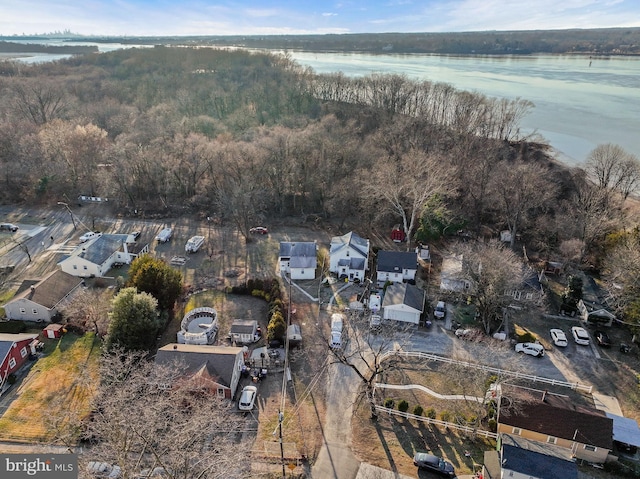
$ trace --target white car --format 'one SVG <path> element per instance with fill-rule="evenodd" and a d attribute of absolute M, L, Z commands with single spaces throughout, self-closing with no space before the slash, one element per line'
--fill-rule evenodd
<path fill-rule="evenodd" d="M 107 463 L 96 461 L 90 461 L 87 465 L 87 472 L 95 477 L 109 479 L 119 479 L 121 476 L 121 468 L 117 465 L 112 465 Z"/>
<path fill-rule="evenodd" d="M 434 317 L 437 319 L 444 319 L 446 315 L 446 305 L 444 301 L 438 301 L 436 306 L 434 310 Z"/>
<path fill-rule="evenodd" d="M 535 343 L 518 343 L 515 347 L 515 352 L 531 355 L 536 357 L 540 357 L 544 356 L 544 348 L 542 345 Z"/>
<path fill-rule="evenodd" d="M 575 326 L 571 328 L 572 335 L 576 344 L 588 346 L 590 343 L 590 339 L 589 335 L 585 329 L 579 326 Z"/>
<path fill-rule="evenodd" d="M 568 343 L 567 338 L 565 334 L 562 330 L 558 329 L 551 329 L 550 332 L 551 337 L 554 344 L 559 347 L 566 347 Z"/>
<path fill-rule="evenodd" d="M 102 233 L 94 232 L 88 232 L 84 234 L 79 238 L 80 243 L 83 243 L 88 241 L 91 239 L 98 237 L 102 235 Z"/>
<path fill-rule="evenodd" d="M 238 409 L 242 411 L 250 411 L 253 409 L 255 401 L 257 394 L 257 387 L 249 385 L 243 388 L 240 399 L 238 403 Z"/>

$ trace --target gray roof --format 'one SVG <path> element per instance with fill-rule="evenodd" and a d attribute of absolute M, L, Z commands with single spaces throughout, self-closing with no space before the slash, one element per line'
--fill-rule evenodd
<path fill-rule="evenodd" d="M 501 460 L 504 468 L 530 477 L 534 477 L 538 479 L 575 479 L 578 477 L 577 464 L 571 461 L 553 456 L 507 444 L 503 444 Z"/>
<path fill-rule="evenodd" d="M 244 320 L 238 319 L 233 321 L 230 331 L 233 334 L 253 334 L 257 328 L 257 320 Z"/>
<path fill-rule="evenodd" d="M 236 357 L 238 353 L 242 352 L 242 348 L 234 347 L 206 346 L 181 344 L 171 343 L 159 349 L 156 355 L 155 362 L 160 365 L 165 365 L 183 368 L 186 375 L 191 375 L 197 373 L 204 367 L 212 378 L 216 378 L 217 382 L 225 386 L 230 387 L 236 361 Z"/>
<path fill-rule="evenodd" d="M 356 233 L 350 232 L 344 235 L 333 237 L 331 241 L 330 254 L 333 254 L 349 247 L 365 258 L 367 258 L 369 253 L 369 241 L 360 237 Z"/>
<path fill-rule="evenodd" d="M 377 262 L 377 271 L 382 272 L 401 272 L 405 269 L 413 270 L 417 269 L 417 254 L 414 252 L 407 252 L 385 251 L 378 251 Z"/>
<path fill-rule="evenodd" d="M 121 249 L 123 244 L 127 242 L 129 235 L 125 234 L 104 234 L 99 237 L 85 246 L 82 246 L 82 251 L 77 255 L 80 257 L 95 264 L 101 265 L 106 262 L 107 259 L 117 251 Z"/>
<path fill-rule="evenodd" d="M 395 283 L 388 286 L 384 294 L 384 298 L 382 304 L 382 308 L 395 305 L 404 304 L 414 309 L 422 312 L 424 307 L 425 297 L 425 291 L 418 287 L 407 283 Z"/>
<path fill-rule="evenodd" d="M 613 440 L 625 444 L 633 446 L 640 447 L 640 429 L 637 422 L 633 419 L 620 416 L 607 412 L 605 412 L 606 416 L 613 420 Z"/>
<path fill-rule="evenodd" d="M 289 258 L 289 266 L 292 268 L 311 268 L 315 269 L 317 265 L 317 247 L 315 242 L 280 242 L 280 258 L 284 259 Z"/>
<path fill-rule="evenodd" d="M 82 283 L 83 279 L 69 274 L 57 268 L 40 281 L 27 280 L 23 282 L 15 296 L 10 302 L 25 298 L 49 309 L 51 309 L 55 306 Z"/>

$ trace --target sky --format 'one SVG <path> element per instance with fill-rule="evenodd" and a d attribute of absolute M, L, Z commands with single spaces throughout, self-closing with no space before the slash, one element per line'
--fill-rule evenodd
<path fill-rule="evenodd" d="M 206 35 L 245 35 L 416 32 L 438 32 L 623 27 L 640 26 L 640 0 L 344 0 L 331 1 L 319 0 L 29 0 L 0 0 L 0 35 L 14 35 L 46 33 L 68 30 L 74 33 L 86 35 L 131 36 Z"/>

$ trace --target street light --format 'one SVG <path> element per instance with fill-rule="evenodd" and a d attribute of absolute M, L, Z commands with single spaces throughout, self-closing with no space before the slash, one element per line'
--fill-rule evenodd
<path fill-rule="evenodd" d="M 65 207 L 69 213 L 70 214 L 74 229 L 75 230 L 77 230 L 77 228 L 74 217 L 72 211 L 67 203 L 59 201 L 56 204 L 65 206 Z"/>

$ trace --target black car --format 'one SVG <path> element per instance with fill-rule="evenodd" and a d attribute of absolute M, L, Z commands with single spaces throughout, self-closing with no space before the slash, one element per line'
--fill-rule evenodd
<path fill-rule="evenodd" d="M 455 471 L 452 464 L 437 456 L 427 453 L 416 453 L 414 456 L 414 465 L 421 469 L 431 471 L 446 477 L 456 477 Z"/>
<path fill-rule="evenodd" d="M 595 339 L 598 344 L 602 347 L 609 347 L 611 346 L 611 342 L 609 336 L 603 331 L 595 331 L 594 334 Z"/>

